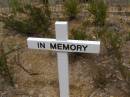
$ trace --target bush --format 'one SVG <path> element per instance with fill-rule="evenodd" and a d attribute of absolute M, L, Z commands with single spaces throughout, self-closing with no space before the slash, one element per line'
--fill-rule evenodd
<path fill-rule="evenodd" d="M 5 26 L 10 29 L 14 30 L 22 34 L 26 34 L 27 35 L 33 33 L 33 31 L 35 31 L 31 25 L 30 21 L 25 20 L 21 21 L 16 19 L 13 17 L 8 17 L 10 18 L 5 21 L 6 25 Z"/>
<path fill-rule="evenodd" d="M 72 34 L 72 38 L 75 40 L 85 40 L 86 36 L 85 31 L 84 31 L 80 29 L 73 29 L 71 30 Z"/>
<path fill-rule="evenodd" d="M 130 39 L 130 32 L 128 32 L 128 37 L 127 35 L 126 39 L 128 42 Z"/>
<path fill-rule="evenodd" d="M 120 51 L 123 45 L 123 40 L 121 36 L 117 31 L 117 33 L 113 32 L 107 32 L 105 37 L 103 38 L 107 38 L 104 40 L 106 40 L 107 48 L 108 49 L 114 52 Z"/>
<path fill-rule="evenodd" d="M 79 9 L 78 6 L 78 1 L 76 0 L 66 0 L 65 3 L 65 12 L 69 19 L 70 20 L 75 19 L 77 15 L 79 10 L 77 9 Z"/>
<path fill-rule="evenodd" d="M 120 32 L 110 32 L 109 33 L 108 28 L 106 28 L 106 27 L 101 30 L 103 31 L 99 31 L 101 32 L 97 34 L 101 37 L 98 37 L 102 39 L 101 40 L 107 51 L 107 53 L 106 53 L 108 58 L 110 58 L 109 65 L 110 66 L 105 66 L 106 70 L 105 71 L 109 70 L 108 71 L 108 72 L 111 76 L 107 77 L 107 80 L 104 76 L 103 74 L 103 76 L 95 77 L 94 81 L 96 86 L 97 87 L 101 87 L 105 85 L 109 82 L 109 83 L 114 81 L 114 80 L 118 81 L 122 80 L 126 83 L 130 82 L 127 80 L 129 77 L 130 72 L 129 71 L 128 67 L 125 65 L 124 64 L 123 59 L 122 48 L 125 43 L 124 38 Z M 104 75 L 104 71 L 102 70 L 101 71 Z M 117 76 L 120 75 L 120 78 Z M 100 70 L 100 69 L 101 68 L 97 69 Z M 98 74 L 100 75 L 102 74 L 99 74 L 100 72 Z M 115 77 L 113 77 L 114 74 Z M 118 74 L 117 72 L 118 70 Z"/>
<path fill-rule="evenodd" d="M 86 27 L 87 23 L 85 22 L 84 22 L 79 25 L 81 26 L 76 27 L 71 29 L 71 34 L 70 38 L 74 40 L 94 40 L 93 36 L 91 35 L 93 34 L 87 34 L 86 36 Z M 70 55 L 72 59 L 70 60 L 74 60 L 78 58 L 82 55 L 84 54 L 82 53 L 71 53 Z"/>
<path fill-rule="evenodd" d="M 103 1 L 105 0 L 90 0 L 89 3 L 88 11 L 94 16 L 95 24 L 96 25 L 97 25 L 101 26 L 105 24 L 106 17 L 107 13 L 106 15 L 107 10 L 107 6 L 105 2 Z"/>
<path fill-rule="evenodd" d="M 118 32 L 108 32 L 104 34 L 104 38 L 102 38 L 102 42 L 103 41 L 108 53 L 108 56 L 112 58 L 112 65 L 114 68 L 114 72 L 115 70 L 119 71 L 123 79 L 126 81 L 127 76 L 128 76 L 126 72 L 128 71 L 127 67 L 123 65 L 123 61 L 122 50 L 123 44 L 125 44 L 125 42 L 123 38 L 122 39 L 122 35 Z"/>
<path fill-rule="evenodd" d="M 0 45 L 0 74 L 5 80 L 7 82 L 12 86 L 14 86 L 14 83 L 12 75 L 10 72 L 7 62 L 7 53 L 6 55 L 2 42 Z"/>
<path fill-rule="evenodd" d="M 41 8 L 40 8 L 33 6 L 27 6 L 25 7 L 25 11 L 28 16 L 30 16 L 30 17 L 27 21 L 27 22 L 30 21 L 29 24 L 31 24 L 32 27 L 33 25 L 33 29 L 32 29 L 35 33 L 38 32 L 45 32 L 42 34 L 47 35 L 49 31 L 50 21 L 50 12 L 48 8 L 49 7 L 45 5 L 43 9 Z"/>
<path fill-rule="evenodd" d="M 39 0 L 44 4 L 48 4 L 50 2 L 47 0 Z"/>
<path fill-rule="evenodd" d="M 17 12 L 20 8 L 20 2 L 17 0 L 9 0 L 9 7 L 10 7 L 12 12 L 15 14 L 17 13 Z"/>
<path fill-rule="evenodd" d="M 11 28 L 11 29 L 16 31 L 20 33 L 28 35 L 28 34 L 41 33 L 42 33 L 42 35 L 46 36 L 50 34 L 49 32 L 50 22 L 50 17 L 51 13 L 47 4 L 43 5 L 42 7 L 38 7 L 33 5 L 24 5 L 23 9 L 21 6 L 17 11 L 19 15 L 19 16 L 12 15 L 6 18 L 4 22 L 5 22 L 7 28 Z"/>

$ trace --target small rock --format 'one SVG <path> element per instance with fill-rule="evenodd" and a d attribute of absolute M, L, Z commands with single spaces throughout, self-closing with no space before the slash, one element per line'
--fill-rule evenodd
<path fill-rule="evenodd" d="M 15 84 L 15 88 L 18 88 L 18 84 Z"/>
<path fill-rule="evenodd" d="M 37 97 L 43 97 L 43 94 L 39 94 L 39 96 Z"/>
<path fill-rule="evenodd" d="M 33 95 L 34 94 L 34 90 L 30 90 L 29 93 L 29 95 Z"/>
<path fill-rule="evenodd" d="M 113 97 L 115 96 L 111 96 L 109 97 Z"/>

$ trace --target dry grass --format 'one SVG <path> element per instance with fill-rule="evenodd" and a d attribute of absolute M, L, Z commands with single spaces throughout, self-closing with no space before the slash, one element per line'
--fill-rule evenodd
<path fill-rule="evenodd" d="M 7 91 L 8 86 L 2 85 L 0 83 L 0 95 L 5 92 L 10 96 L 7 97 L 21 97 L 21 95 L 24 95 L 25 97 L 29 97 L 29 95 L 33 97 L 59 97 L 59 90 L 58 79 L 57 64 L 56 53 L 52 52 L 44 51 L 31 50 L 27 48 L 27 46 L 26 41 L 27 37 L 19 35 L 18 33 L 12 32 L 5 29 L 1 26 L 0 39 L 0 41 L 4 39 L 5 44 L 7 44 L 11 46 L 20 45 L 23 49 L 19 50 L 20 56 L 20 61 L 19 61 L 23 67 L 29 71 L 29 72 L 37 74 L 38 75 L 31 75 L 22 69 L 14 62 L 14 57 L 12 57 L 18 53 L 14 53 L 10 55 L 9 56 L 9 62 L 14 63 L 9 66 L 13 69 L 11 69 L 13 73 L 14 79 L 16 84 L 14 89 L 10 88 Z M 127 97 L 124 93 L 115 86 L 112 84 L 108 84 L 105 88 L 104 90 L 96 89 L 94 88 L 93 83 L 94 83 L 92 77 L 89 75 L 92 74 L 91 70 L 94 65 L 98 66 L 101 64 L 104 66 L 109 66 L 109 60 L 112 60 L 105 56 L 104 57 L 105 52 L 101 46 L 101 54 L 99 55 L 88 54 L 82 55 L 75 59 L 70 58 L 69 70 L 70 86 L 70 97 Z M 130 66 L 129 62 L 130 56 L 130 42 L 128 41 L 126 45 L 123 48 L 124 63 L 129 65 L 126 66 Z M 70 29 L 79 25 L 80 21 L 72 21 L 70 24 Z M 123 28 L 130 31 L 129 26 L 130 25 L 124 25 Z M 117 16 L 113 18 L 117 19 Z M 2 88 L 4 86 L 5 90 Z"/>

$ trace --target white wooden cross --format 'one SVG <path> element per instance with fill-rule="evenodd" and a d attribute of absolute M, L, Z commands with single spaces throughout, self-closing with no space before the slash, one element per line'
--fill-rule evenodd
<path fill-rule="evenodd" d="M 74 52 L 91 53 L 99 53 L 100 51 L 100 41 L 90 41 L 74 40 L 68 40 L 68 23 L 63 21 L 58 21 L 55 23 L 56 39 L 44 38 L 35 38 L 29 37 L 27 40 L 28 48 L 33 49 L 37 49 L 48 50 L 57 51 L 58 70 L 59 78 L 60 93 L 60 97 L 69 97 L 69 77 L 68 73 L 69 75 L 68 66 L 68 52 Z"/>

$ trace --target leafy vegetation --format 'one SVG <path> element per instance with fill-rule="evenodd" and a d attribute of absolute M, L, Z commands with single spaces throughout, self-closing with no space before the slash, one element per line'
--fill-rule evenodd
<path fill-rule="evenodd" d="M 128 41 L 130 40 L 130 32 L 128 32 L 128 34 L 126 38 L 127 42 Z"/>
<path fill-rule="evenodd" d="M 124 43 L 123 44 L 123 40 L 121 36 L 119 35 L 121 34 L 110 32 L 109 32 L 106 37 L 108 38 L 107 41 L 108 44 L 107 49 L 110 56 L 111 53 L 113 60 L 113 61 L 115 65 L 115 66 L 121 73 L 123 78 L 125 76 L 124 71 L 125 70 L 122 70 L 124 66 L 123 67 L 122 54 L 121 49 Z"/>
<path fill-rule="evenodd" d="M 85 40 L 86 39 L 86 35 L 85 31 L 84 31 L 81 29 L 73 29 L 71 30 L 73 39 L 78 40 Z"/>
<path fill-rule="evenodd" d="M 77 40 L 94 40 L 92 34 L 88 33 L 86 35 L 86 23 L 87 25 L 86 21 L 82 23 L 81 22 L 80 26 L 76 27 L 77 28 L 72 28 L 71 31 L 72 35 L 71 36 L 72 39 Z"/>
<path fill-rule="evenodd" d="M 109 83 L 121 81 L 128 83 L 129 86 L 130 84 L 130 73 L 129 68 L 125 65 L 123 64 L 125 63 L 123 57 L 122 48 L 124 45 L 126 41 L 126 39 L 123 39 L 122 34 L 123 33 L 118 31 L 121 30 L 115 25 L 113 27 L 113 24 L 113 22 L 109 25 L 110 24 L 106 25 L 106 19 L 107 15 L 106 10 L 107 12 L 107 6 L 104 0 L 90 0 L 89 3 L 88 10 L 92 16 L 92 17 L 86 21 L 82 21 L 82 24 L 74 26 L 72 30 L 71 31 L 71 38 L 77 40 L 93 40 L 96 36 L 96 40 L 100 39 L 101 41 L 101 49 L 103 49 L 103 52 L 101 52 L 101 56 L 97 55 L 98 59 L 95 59 L 95 63 L 90 64 L 92 69 L 90 69 L 90 71 L 92 75 L 90 75 L 92 78 L 94 83 L 93 84 L 95 88 L 100 88 L 102 89 Z M 12 0 L 11 5 L 12 9 L 12 13 L 5 19 L 4 20 L 5 23 L 7 28 L 11 29 L 18 32 L 22 34 L 30 35 L 31 34 L 37 34 L 42 33 L 42 35 L 46 36 L 50 35 L 49 26 L 50 28 L 51 20 L 51 13 L 49 9 L 49 7 L 48 0 L 40 0 L 42 4 L 42 6 L 32 5 L 20 5 L 18 1 L 16 0 Z M 3 77 L 7 77 L 5 79 L 9 80 L 9 82 L 12 86 L 14 84 L 12 76 L 8 67 L 7 59 L 7 55 L 2 46 L 1 45 L 2 49 L 0 47 L 0 73 Z M 66 14 L 70 20 L 74 19 L 76 18 L 79 11 L 78 3 L 80 3 L 76 0 L 66 0 L 64 5 Z M 76 59 L 75 57 L 79 58 L 81 54 L 79 53 L 70 53 L 71 57 L 69 58 L 74 58 L 74 59 L 73 63 Z M 19 66 L 26 72 L 31 75 L 37 75 L 36 73 L 32 73 L 27 70 L 18 62 Z M 117 29 L 118 30 L 111 31 L 107 30 L 110 28 L 107 26 L 112 26 L 113 28 L 109 30 Z M 87 27 L 90 27 L 89 32 L 91 29 L 92 33 L 87 33 L 88 30 Z M 129 41 L 130 39 L 130 33 L 128 33 L 127 40 Z M 106 63 L 102 63 L 102 58 L 104 61 L 105 57 L 107 62 Z M 93 33 L 93 29 L 95 29 L 95 33 Z M 89 60 L 93 61 L 94 60 L 90 58 Z M 85 57 L 83 56 L 82 56 L 82 60 Z M 94 19 L 94 23 L 96 24 L 92 24 Z M 84 54 L 88 56 L 90 55 L 88 54 Z M 95 56 L 95 54 L 93 58 L 97 57 Z M 83 60 L 84 62 L 87 59 Z M 92 21 L 92 19 L 91 18 L 94 18 Z M 119 74 L 120 78 L 118 76 Z"/>
<path fill-rule="evenodd" d="M 20 8 L 20 2 L 17 0 L 9 0 L 9 5 L 11 9 L 11 10 L 15 15 L 17 12 Z"/>
<path fill-rule="evenodd" d="M 95 25 L 101 26 L 105 24 L 106 17 L 107 15 L 106 10 L 107 12 L 107 6 L 105 2 L 103 1 L 105 0 L 90 0 L 89 3 L 88 11 L 93 15 L 95 21 Z"/>
<path fill-rule="evenodd" d="M 105 30 L 103 30 L 102 34 L 101 32 L 100 35 L 101 33 L 101 37 L 100 37 L 107 51 L 108 57 L 112 58 L 111 66 L 115 69 L 113 69 L 113 75 L 115 72 L 116 69 L 119 73 L 120 71 L 121 77 L 122 75 L 123 80 L 127 82 L 128 72 L 129 72 L 128 67 L 124 66 L 123 63 L 122 48 L 125 43 L 125 39 L 123 38 L 121 33 L 117 32 L 109 32 L 108 33 L 107 28 L 104 28 L 106 29 L 106 33 L 105 31 L 104 33 Z"/>
<path fill-rule="evenodd" d="M 47 0 L 39 0 L 44 4 L 48 4 L 50 2 Z"/>
<path fill-rule="evenodd" d="M 80 26 L 76 27 L 71 29 L 71 33 L 70 38 L 74 40 L 94 40 L 94 39 L 92 35 L 93 34 L 87 33 L 86 35 L 86 26 L 88 23 L 88 21 L 85 21 L 81 23 Z M 70 55 L 73 61 L 74 60 L 78 58 L 82 55 L 84 54 L 82 53 L 70 53 Z"/>
<path fill-rule="evenodd" d="M 29 4 L 25 5 L 23 6 L 25 7 L 21 7 L 19 4 L 19 10 L 15 10 L 15 14 L 16 12 L 20 15 L 22 16 L 20 17 L 19 17 L 15 15 L 14 14 L 8 17 L 5 19 L 4 20 L 5 23 L 7 28 L 9 28 L 18 32 L 22 34 L 29 35 L 27 34 L 31 35 L 30 34 L 38 33 L 36 34 L 42 33 L 43 36 L 47 36 L 50 35 L 49 30 L 50 23 L 51 13 L 49 9 L 48 4 L 44 4 L 44 5 L 40 7 Z M 11 2 L 14 3 L 13 6 L 14 7 L 16 7 L 16 9 L 18 5 L 16 4 L 15 6 L 15 2 Z M 14 11 L 12 12 L 14 13 Z"/>
<path fill-rule="evenodd" d="M 75 19 L 77 16 L 79 10 L 78 5 L 78 0 L 66 0 L 65 3 L 65 12 L 69 19 L 70 20 Z"/>

